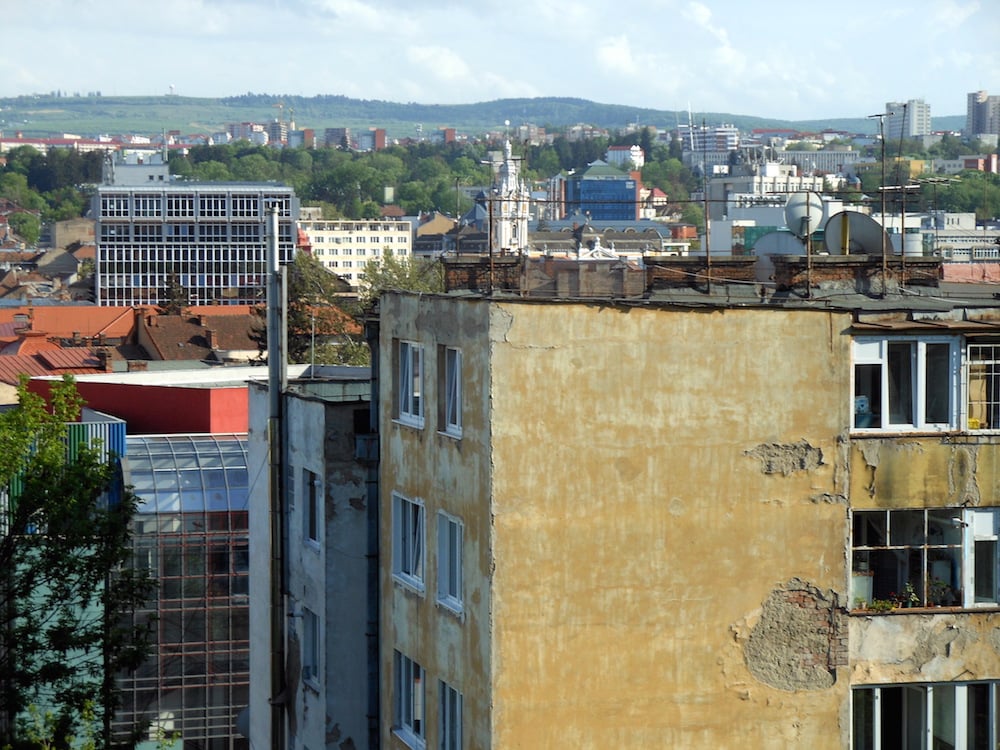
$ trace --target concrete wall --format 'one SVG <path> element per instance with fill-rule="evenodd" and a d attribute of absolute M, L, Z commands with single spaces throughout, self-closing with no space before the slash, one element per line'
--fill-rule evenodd
<path fill-rule="evenodd" d="M 393 720 L 392 674 L 394 648 L 418 662 L 426 671 L 427 748 L 438 747 L 438 680 L 443 680 L 463 694 L 464 748 L 491 748 L 490 708 L 492 704 L 490 650 L 491 629 L 491 536 L 490 489 L 491 457 L 489 415 L 491 393 L 488 359 L 488 304 L 477 300 L 456 306 L 445 301 L 393 295 L 383 298 L 381 320 L 380 438 L 382 462 L 380 468 L 380 528 L 382 608 L 381 619 L 382 747 L 391 749 L 407 747 L 390 733 Z M 423 501 L 425 508 L 425 536 L 427 555 L 423 595 L 395 582 L 392 576 L 392 491 Z M 418 430 L 392 420 L 393 388 L 393 343 L 399 338 L 420 341 L 425 345 L 425 428 Z M 459 616 L 436 603 L 437 560 L 436 555 L 437 514 L 442 509 L 463 521 L 464 612 Z M 460 345 L 463 353 L 463 432 L 460 440 L 438 432 L 439 400 L 437 346 Z"/>
<path fill-rule="evenodd" d="M 999 678 L 1000 624 L 996 610 L 874 614 L 850 609 L 850 508 L 995 505 L 1000 491 L 1000 450 L 991 436 L 851 435 L 851 312 L 826 309 L 656 307 L 595 302 L 464 299 L 390 294 L 381 302 L 382 427 L 383 746 L 404 747 L 392 734 L 392 651 L 398 649 L 427 669 L 427 744 L 437 745 L 437 680 L 443 679 L 464 693 L 465 746 L 480 748 L 555 747 L 669 747 L 840 748 L 850 746 L 851 685 Z M 427 510 L 427 591 L 420 595 L 395 582 L 391 574 L 391 490 L 423 499 Z M 466 614 L 459 619 L 435 605 L 434 517 L 439 507 L 462 517 L 465 527 Z M 426 346 L 425 429 L 402 426 L 391 419 L 394 341 L 402 337 Z M 461 441 L 437 433 L 437 344 L 460 345 L 464 356 L 465 428 Z"/>
<path fill-rule="evenodd" d="M 493 698 L 492 747 L 844 747 L 847 735 L 846 627 L 837 613 L 845 592 L 846 487 L 839 439 L 848 419 L 849 371 L 846 315 L 769 310 L 663 311 L 594 306 L 496 303 L 491 315 L 494 556 Z"/>
<path fill-rule="evenodd" d="M 300 655 L 303 619 L 297 616 L 289 618 L 289 676 L 293 689 L 289 711 L 289 747 L 338 748 L 349 741 L 356 750 L 367 749 L 368 663 L 364 646 L 367 621 L 367 523 L 364 470 L 354 461 L 353 410 L 367 408 L 367 404 L 325 402 L 320 399 L 288 395 L 285 400 L 288 435 L 286 471 L 292 475 L 288 484 L 294 487 L 288 521 L 289 610 L 298 614 L 304 606 L 319 616 L 324 639 L 320 645 L 321 673 L 313 683 L 302 680 Z M 320 478 L 321 516 L 319 543 L 305 539 L 305 484 L 302 470 L 309 470 Z"/>

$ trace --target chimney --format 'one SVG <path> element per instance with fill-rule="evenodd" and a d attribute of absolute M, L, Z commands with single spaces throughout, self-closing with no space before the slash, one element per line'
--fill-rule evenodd
<path fill-rule="evenodd" d="M 97 357 L 99 365 L 98 366 L 101 371 L 106 372 L 113 372 L 111 354 L 109 350 L 105 348 L 98 348 L 95 353 Z"/>
<path fill-rule="evenodd" d="M 205 336 L 207 340 L 207 344 L 210 349 L 215 350 L 218 344 L 216 331 L 213 329 L 205 329 Z"/>

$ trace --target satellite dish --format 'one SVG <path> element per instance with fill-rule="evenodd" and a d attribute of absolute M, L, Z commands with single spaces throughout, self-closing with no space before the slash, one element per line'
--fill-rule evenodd
<path fill-rule="evenodd" d="M 755 265 L 755 279 L 762 283 L 770 280 L 774 272 L 774 263 L 769 256 L 780 255 L 805 256 L 806 248 L 802 241 L 790 232 L 786 231 L 773 231 L 760 236 L 753 245 L 753 254 L 759 258 Z"/>
<path fill-rule="evenodd" d="M 882 255 L 883 247 L 891 249 L 888 235 L 877 221 L 867 215 L 854 211 L 842 211 L 830 217 L 824 228 L 824 241 L 829 254 L 855 254 Z"/>
<path fill-rule="evenodd" d="M 787 228 L 797 237 L 803 239 L 818 229 L 822 222 L 824 213 L 824 204 L 819 194 L 812 192 L 798 192 L 790 195 L 786 202 L 784 216 Z"/>

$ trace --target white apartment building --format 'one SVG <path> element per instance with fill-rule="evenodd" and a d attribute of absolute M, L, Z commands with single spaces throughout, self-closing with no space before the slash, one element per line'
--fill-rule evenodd
<path fill-rule="evenodd" d="M 364 269 L 368 262 L 389 252 L 396 256 L 410 257 L 412 253 L 412 226 L 409 220 L 350 220 L 344 219 L 324 220 L 319 207 L 302 207 L 298 227 L 307 236 L 314 256 L 327 268 L 355 287 L 361 284 Z"/>
<path fill-rule="evenodd" d="M 905 102 L 887 102 L 885 110 L 885 136 L 889 141 L 928 135 L 932 132 L 931 123 L 930 105 L 925 103 L 923 99 L 912 99 Z"/>

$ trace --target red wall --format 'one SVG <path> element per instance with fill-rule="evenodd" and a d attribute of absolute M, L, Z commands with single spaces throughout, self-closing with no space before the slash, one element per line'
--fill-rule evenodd
<path fill-rule="evenodd" d="M 244 385 L 230 387 L 200 388 L 77 381 L 77 388 L 89 408 L 126 420 L 128 434 L 185 433 L 246 433 L 248 429 L 248 388 Z M 47 397 L 49 381 L 31 380 L 29 389 Z"/>

